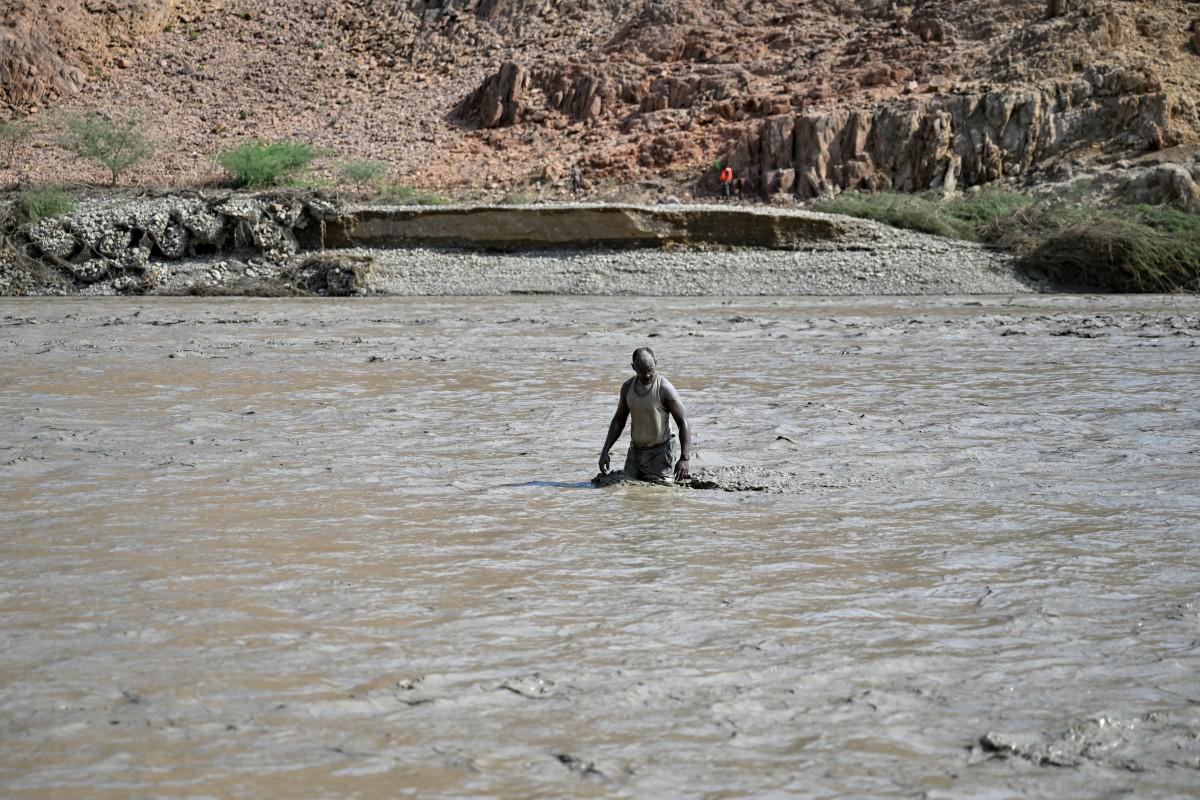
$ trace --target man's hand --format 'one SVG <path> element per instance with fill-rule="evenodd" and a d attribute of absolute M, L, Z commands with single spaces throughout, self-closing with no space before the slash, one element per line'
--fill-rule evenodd
<path fill-rule="evenodd" d="M 676 482 L 681 482 L 686 480 L 690 477 L 689 466 L 689 459 L 681 457 L 676 463 L 674 476 Z"/>
<path fill-rule="evenodd" d="M 599 461 L 599 469 L 601 474 L 608 474 L 610 470 L 610 457 L 609 452 L 606 450 L 600 454 Z"/>

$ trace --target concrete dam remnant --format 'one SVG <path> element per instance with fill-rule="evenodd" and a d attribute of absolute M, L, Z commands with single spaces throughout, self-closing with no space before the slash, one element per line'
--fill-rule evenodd
<path fill-rule="evenodd" d="M 302 247 L 321 247 L 321 235 L 325 247 L 374 246 L 471 247 L 498 250 L 524 250 L 569 247 L 637 248 L 682 245 L 712 245 L 788 249 L 851 238 L 864 228 L 853 220 L 806 212 L 705 206 L 549 205 L 545 206 L 411 207 L 364 207 L 350 210 L 341 218 L 326 222 L 323 232 L 315 227 L 297 232 Z"/>

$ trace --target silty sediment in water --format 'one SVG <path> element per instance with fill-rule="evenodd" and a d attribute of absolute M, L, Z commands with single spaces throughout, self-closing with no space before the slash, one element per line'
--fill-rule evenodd
<path fill-rule="evenodd" d="M 6 794 L 81 796 L 171 793 L 394 795 L 398 785 L 431 797 L 749 794 L 1086 796 L 1121 793 L 1188 798 L 1197 790 L 1196 532 L 1200 527 L 1195 357 L 1200 311 L 1192 298 L 997 297 L 851 299 L 457 298 L 335 302 L 220 300 L 0 301 L 0 584 Z M 788 492 L 684 491 L 643 486 L 585 489 L 633 348 L 648 342 L 683 397 L 695 430 L 696 471 L 794 476 Z"/>

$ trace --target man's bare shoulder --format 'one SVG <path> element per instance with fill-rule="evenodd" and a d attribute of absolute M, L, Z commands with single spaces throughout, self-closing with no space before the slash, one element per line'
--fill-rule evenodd
<path fill-rule="evenodd" d="M 660 399 L 666 407 L 676 406 L 682 415 L 684 412 L 682 399 L 675 387 L 664 377 L 661 382 L 660 389 Z"/>

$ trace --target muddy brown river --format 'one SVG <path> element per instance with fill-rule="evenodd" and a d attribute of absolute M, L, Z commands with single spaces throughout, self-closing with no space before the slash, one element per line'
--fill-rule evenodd
<path fill-rule="evenodd" d="M 349 300 L 0 300 L 0 794 L 7 798 L 248 797 L 466 798 L 1197 797 L 1200 773 L 1200 299 L 1180 297 L 790 298 L 526 298 Z M 702 488 L 588 484 L 634 347 L 649 343 L 689 409 Z"/>

